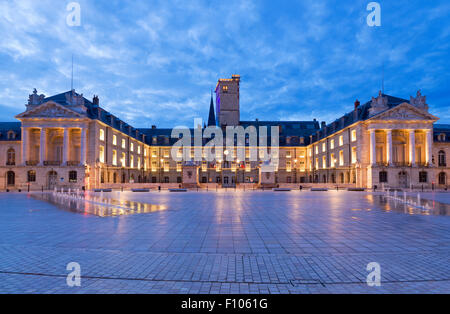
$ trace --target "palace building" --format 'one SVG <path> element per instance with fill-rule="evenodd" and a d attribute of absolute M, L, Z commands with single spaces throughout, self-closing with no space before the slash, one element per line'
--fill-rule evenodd
<path fill-rule="evenodd" d="M 380 93 L 365 104 L 355 101 L 354 110 L 328 124 L 316 121 L 240 121 L 240 75 L 234 75 L 229 79 L 219 79 L 215 92 L 215 105 L 211 97 L 208 125 L 222 128 L 239 125 L 243 127 L 276 126 L 279 130 L 279 163 L 274 172 L 261 172 L 261 161 L 249 161 L 249 149 L 246 141 L 245 158 L 239 161 L 236 151 L 225 150 L 225 154 L 232 154 L 232 162 L 225 156 L 216 156 L 215 162 L 178 162 L 171 158 L 171 147 L 178 140 L 171 137 L 172 129 L 150 128 L 136 128 L 103 109 L 97 95 L 90 101 L 73 90 L 50 97 L 38 94 L 36 90 L 29 96 L 25 111 L 16 116 L 17 122 L 0 123 L 0 190 L 35 190 L 59 188 L 83 188 L 178 187 L 232 187 L 238 185 L 253 187 L 298 187 L 318 186 L 350 188 L 412 188 L 417 189 L 446 188 L 449 172 L 445 158 L 450 152 L 450 125 L 436 124 L 439 119 L 429 113 L 426 98 L 419 92 L 408 100 Z"/>

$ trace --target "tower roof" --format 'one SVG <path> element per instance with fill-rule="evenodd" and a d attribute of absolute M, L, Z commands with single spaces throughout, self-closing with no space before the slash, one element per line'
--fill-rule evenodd
<path fill-rule="evenodd" d="M 213 97 L 211 93 L 211 99 L 209 113 L 208 122 L 208 126 L 214 126 L 216 125 L 216 121 L 214 107 Z"/>

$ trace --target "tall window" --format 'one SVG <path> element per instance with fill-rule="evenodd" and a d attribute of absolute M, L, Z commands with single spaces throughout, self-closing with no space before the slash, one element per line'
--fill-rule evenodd
<path fill-rule="evenodd" d="M 15 165 L 15 150 L 13 148 L 9 148 L 11 149 L 8 149 L 7 154 L 7 165 Z"/>
<path fill-rule="evenodd" d="M 121 165 L 122 167 L 126 167 L 126 155 L 123 151 L 121 159 Z"/>
<path fill-rule="evenodd" d="M 74 183 L 78 182 L 77 181 L 77 171 L 70 171 L 69 174 L 69 182 Z"/>
<path fill-rule="evenodd" d="M 27 181 L 30 182 L 36 182 L 36 171 L 32 170 L 31 170 L 27 172 Z"/>
<path fill-rule="evenodd" d="M 112 152 L 112 163 L 115 167 L 117 164 L 117 152 L 118 151 L 114 150 Z"/>
<path fill-rule="evenodd" d="M 99 148 L 99 161 L 102 163 L 106 162 L 105 161 L 105 155 L 104 146 L 100 145 Z"/>
<path fill-rule="evenodd" d="M 326 157 L 327 156 L 323 156 L 322 159 L 322 168 L 325 169 L 327 168 Z"/>
<path fill-rule="evenodd" d="M 326 150 L 326 143 L 324 143 L 326 142 L 322 143 L 322 152 L 325 152 Z"/>
<path fill-rule="evenodd" d="M 122 139 L 121 145 L 122 149 L 126 149 L 126 140 L 124 139 Z"/>
<path fill-rule="evenodd" d="M 141 154 L 141 146 L 138 146 L 137 150 L 138 154 Z"/>
<path fill-rule="evenodd" d="M 356 130 L 352 130 L 351 133 L 351 141 L 353 142 L 357 140 L 357 137 Z"/>
<path fill-rule="evenodd" d="M 130 157 L 130 168 L 134 168 L 134 157 L 132 154 Z"/>
<path fill-rule="evenodd" d="M 335 145 L 335 142 L 333 138 L 330 142 L 330 149 L 334 149 Z"/>
<path fill-rule="evenodd" d="M 134 152 L 134 143 L 130 143 L 130 151 L 133 152 Z"/>
<path fill-rule="evenodd" d="M 339 146 L 342 146 L 344 143 L 343 139 L 343 135 L 340 135 L 339 138 Z"/>
<path fill-rule="evenodd" d="M 446 155 L 445 151 L 441 150 L 440 152 L 439 150 L 438 157 L 438 162 L 439 166 L 446 166 Z"/>
<path fill-rule="evenodd" d="M 339 165 L 342 166 L 344 165 L 344 152 L 342 149 L 339 153 Z"/>
<path fill-rule="evenodd" d="M 439 175 L 438 180 L 440 185 L 446 185 L 446 174 L 443 172 L 439 173 Z"/>
<path fill-rule="evenodd" d="M 115 135 L 113 135 L 113 145 L 116 146 L 117 144 L 117 136 Z"/>
<path fill-rule="evenodd" d="M 356 163 L 357 161 L 357 151 L 356 147 L 352 147 L 352 164 Z"/>
<path fill-rule="evenodd" d="M 105 139 L 105 131 L 102 129 L 100 129 L 99 132 L 99 139 L 102 141 L 106 140 Z"/>
<path fill-rule="evenodd" d="M 14 186 L 15 184 L 15 173 L 12 171 L 8 171 L 7 174 L 7 185 L 10 186 Z"/>
<path fill-rule="evenodd" d="M 331 154 L 330 160 L 330 164 L 331 168 L 334 168 L 335 166 L 335 154 L 333 154 L 335 153 Z"/>

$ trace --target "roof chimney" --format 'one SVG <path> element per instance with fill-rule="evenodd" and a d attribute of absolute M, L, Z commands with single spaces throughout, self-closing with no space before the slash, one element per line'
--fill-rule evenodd
<path fill-rule="evenodd" d="M 93 103 L 95 106 L 99 106 L 99 97 L 96 95 L 94 95 L 93 99 Z"/>
<path fill-rule="evenodd" d="M 326 127 L 326 123 L 327 122 L 323 121 L 321 123 L 321 128 L 325 128 Z"/>
<path fill-rule="evenodd" d="M 150 128 L 155 129 L 157 128 L 156 125 L 151 125 L 153 126 Z"/>
<path fill-rule="evenodd" d="M 354 109 L 356 110 L 360 105 L 360 101 L 357 99 L 354 104 Z"/>

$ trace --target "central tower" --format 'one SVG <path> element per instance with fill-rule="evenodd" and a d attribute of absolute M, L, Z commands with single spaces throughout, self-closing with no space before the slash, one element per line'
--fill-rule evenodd
<path fill-rule="evenodd" d="M 240 117 L 239 91 L 240 83 L 240 75 L 232 75 L 232 79 L 219 79 L 215 90 L 216 96 L 216 105 L 217 125 L 221 127 L 226 126 L 234 126 L 239 125 Z"/>

